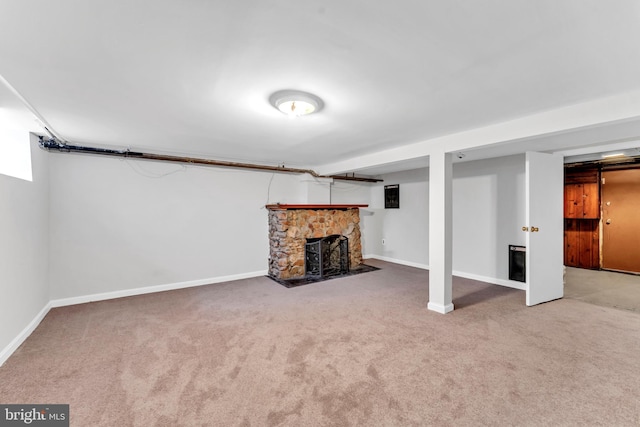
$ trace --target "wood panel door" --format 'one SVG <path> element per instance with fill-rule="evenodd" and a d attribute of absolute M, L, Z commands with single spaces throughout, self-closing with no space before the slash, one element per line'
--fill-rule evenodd
<path fill-rule="evenodd" d="M 627 170 L 602 171 L 602 205 L 603 215 L 602 268 L 630 272 L 640 272 L 640 169 L 625 169 Z"/>

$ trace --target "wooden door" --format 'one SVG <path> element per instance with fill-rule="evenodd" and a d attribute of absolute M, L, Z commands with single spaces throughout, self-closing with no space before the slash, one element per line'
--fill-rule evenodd
<path fill-rule="evenodd" d="M 527 152 L 525 177 L 526 185 L 526 250 L 526 304 L 529 306 L 561 298 L 564 290 L 563 275 L 563 156 L 533 152 Z"/>
<path fill-rule="evenodd" d="M 603 212 L 602 223 L 603 232 L 602 251 L 602 268 L 630 272 L 640 272 L 640 169 L 624 169 L 626 170 L 602 171 L 602 208 Z"/>

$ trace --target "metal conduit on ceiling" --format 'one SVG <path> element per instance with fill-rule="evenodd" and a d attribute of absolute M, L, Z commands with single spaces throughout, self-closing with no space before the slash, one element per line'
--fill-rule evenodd
<path fill-rule="evenodd" d="M 81 146 L 61 142 L 55 138 L 46 139 L 41 136 L 39 142 L 40 147 L 48 151 L 54 151 L 66 153 L 75 153 L 100 155 L 138 159 L 192 164 L 219 167 L 224 167 L 268 171 L 282 173 L 309 174 L 317 178 L 330 178 L 339 180 L 363 182 L 381 182 L 384 180 L 375 178 L 357 177 L 354 175 L 321 175 L 314 171 L 309 169 L 293 168 L 288 167 L 235 162 L 199 158 L 131 151 L 132 150 L 119 150 L 107 148 Z"/>

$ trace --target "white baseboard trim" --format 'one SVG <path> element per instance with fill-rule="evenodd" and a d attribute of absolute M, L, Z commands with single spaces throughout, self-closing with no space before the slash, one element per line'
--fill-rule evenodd
<path fill-rule="evenodd" d="M 225 276 L 221 276 L 213 278 L 196 280 L 168 284 L 121 290 L 117 291 L 66 298 L 51 300 L 51 307 L 59 307 L 85 303 L 119 298 L 180 289 L 238 280 L 262 276 L 267 275 L 267 270 L 261 270 L 259 271 Z"/>
<path fill-rule="evenodd" d="M 453 275 L 456 276 L 469 279 L 480 281 L 488 283 L 507 287 L 522 290 L 526 290 L 526 284 L 522 282 L 515 281 L 495 278 L 478 275 L 459 271 L 453 271 Z"/>
<path fill-rule="evenodd" d="M 479 281 L 488 283 L 512 288 L 522 290 L 526 290 L 526 283 L 521 282 L 490 277 L 455 270 L 451 272 L 455 276 Z M 362 256 L 365 259 L 376 259 L 388 262 L 429 270 L 429 265 L 396 259 L 378 255 L 370 254 Z"/>
<path fill-rule="evenodd" d="M 445 305 L 440 304 L 432 302 L 429 302 L 427 307 L 429 310 L 437 312 L 441 314 L 445 314 L 450 312 L 454 310 L 454 306 L 452 303 Z"/>
<path fill-rule="evenodd" d="M 397 264 L 404 265 L 417 268 L 428 270 L 429 268 L 428 264 L 417 263 L 383 256 L 371 254 L 372 255 L 363 255 L 363 259 L 376 259 Z"/>
<path fill-rule="evenodd" d="M 51 307 L 51 302 L 48 302 L 42 309 L 24 329 L 3 349 L 0 352 L 0 366 L 2 366 L 8 359 L 32 333 L 41 322 L 49 311 Z"/>

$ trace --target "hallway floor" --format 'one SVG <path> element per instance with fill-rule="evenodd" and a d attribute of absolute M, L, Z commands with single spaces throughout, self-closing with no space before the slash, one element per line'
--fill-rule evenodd
<path fill-rule="evenodd" d="M 632 311 L 640 313 L 640 275 L 629 274 L 567 267 L 566 271 L 565 286 L 565 298 L 578 300 L 600 306 L 610 307 Z"/>

